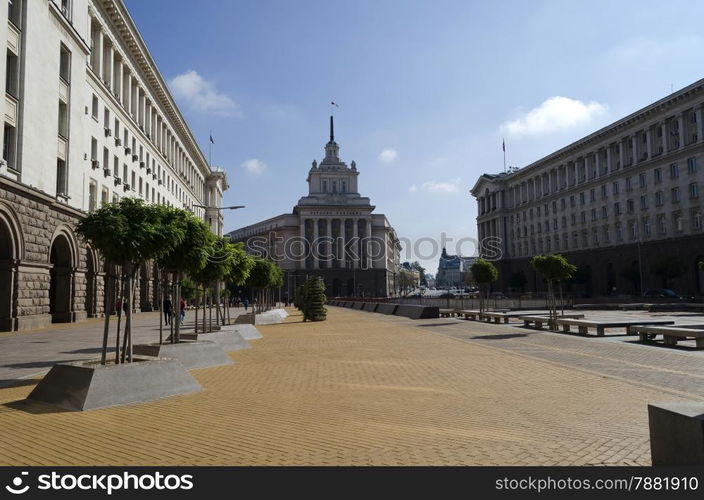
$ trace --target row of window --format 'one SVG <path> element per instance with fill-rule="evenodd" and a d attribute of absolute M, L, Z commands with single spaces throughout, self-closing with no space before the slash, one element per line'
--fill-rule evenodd
<path fill-rule="evenodd" d="M 579 232 L 572 232 L 571 245 L 568 232 L 550 237 L 514 242 L 512 244 L 512 254 L 518 256 L 525 256 L 546 251 L 577 250 L 604 244 L 611 244 L 611 229 L 608 225 L 604 225 L 600 228 L 594 227 L 589 231 L 585 229 Z M 626 227 L 626 236 L 630 242 L 637 242 L 641 238 L 648 238 L 652 236 L 653 230 L 650 217 L 644 217 L 640 222 L 640 228 L 637 220 L 629 220 Z M 673 235 L 684 231 L 685 220 L 681 211 L 671 213 L 670 219 Z M 701 211 L 694 208 L 690 213 L 689 223 L 692 231 L 701 231 L 703 221 Z M 656 225 L 655 229 L 659 235 L 664 236 L 668 234 L 669 227 L 667 214 L 660 214 L 655 217 Z M 613 233 L 615 242 L 620 243 L 624 241 L 624 228 L 621 222 L 613 224 Z"/>
<path fill-rule="evenodd" d="M 170 202 L 157 191 L 154 187 L 150 187 L 149 183 L 145 183 L 143 188 L 142 179 L 139 179 L 139 196 L 148 202 L 159 204 L 164 204 L 168 206 L 174 206 Z M 89 185 L 88 211 L 92 211 L 98 208 L 98 194 L 99 184 L 97 180 L 91 179 Z M 117 187 L 112 194 L 112 199 L 110 196 L 110 188 L 106 186 L 102 186 L 100 200 L 100 207 L 110 202 L 115 203 L 119 202 L 121 197 L 119 193 L 121 190 Z M 124 189 L 121 191 L 134 191 L 134 189 Z"/>

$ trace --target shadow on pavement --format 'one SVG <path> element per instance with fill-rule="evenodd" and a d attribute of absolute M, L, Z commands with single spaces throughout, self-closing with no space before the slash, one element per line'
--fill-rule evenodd
<path fill-rule="evenodd" d="M 39 414 L 62 413 L 70 412 L 71 411 L 56 406 L 28 400 L 20 400 L 12 402 L 6 403 L 2 405 L 8 408 L 21 411 L 32 414 Z"/>
<path fill-rule="evenodd" d="M 4 388 L 19 387 L 26 386 L 35 385 L 42 379 L 38 378 L 28 378 L 26 379 L 0 379 L 0 388 Z"/>

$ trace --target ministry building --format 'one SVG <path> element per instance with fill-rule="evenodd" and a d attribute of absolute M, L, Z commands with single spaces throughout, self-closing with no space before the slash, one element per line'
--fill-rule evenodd
<path fill-rule="evenodd" d="M 81 217 L 105 203 L 131 197 L 190 210 L 207 221 L 215 233 L 222 234 L 222 217 L 218 209 L 228 182 L 224 173 L 211 170 L 167 87 L 122 0 L 10 0 L 0 14 L 0 42 L 5 44 L 6 60 L 0 67 L 0 75 L 6 83 L 5 99 L 0 100 L 0 112 L 5 124 L 0 140 L 2 159 L 0 166 L 0 330 L 19 330 L 41 327 L 53 322 L 68 322 L 103 315 L 103 286 L 105 270 L 98 253 L 77 237 L 73 227 Z M 141 270 L 135 308 L 150 311 L 156 302 L 153 270 L 147 265 Z"/>
<path fill-rule="evenodd" d="M 569 285 L 572 292 L 587 295 L 639 294 L 651 288 L 672 287 L 681 294 L 704 294 L 704 276 L 696 264 L 704 258 L 703 208 L 700 186 L 704 186 L 704 80 L 700 80 L 623 118 L 531 164 L 512 172 L 482 175 L 471 190 L 478 203 L 477 225 L 483 255 L 497 260 L 500 273 L 499 289 L 506 290 L 510 283 L 520 284 L 524 291 L 545 290 L 542 280 L 534 274 L 529 262 L 533 255 L 543 253 L 562 253 L 579 269 Z"/>

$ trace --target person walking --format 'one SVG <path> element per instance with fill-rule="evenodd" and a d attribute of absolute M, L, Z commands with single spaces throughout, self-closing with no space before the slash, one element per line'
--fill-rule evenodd
<path fill-rule="evenodd" d="M 162 306 L 164 316 L 164 320 L 166 325 L 170 325 L 172 315 L 173 311 L 172 304 L 170 297 L 169 298 L 168 296 L 164 298 L 163 303 L 163 308 Z"/>
<path fill-rule="evenodd" d="M 244 307 L 245 311 L 247 311 L 249 303 L 247 299 L 245 298 L 243 302 Z"/>
<path fill-rule="evenodd" d="M 183 323 L 185 319 L 186 309 L 186 302 L 183 297 L 182 297 L 179 304 L 180 310 L 180 319 L 181 323 Z"/>

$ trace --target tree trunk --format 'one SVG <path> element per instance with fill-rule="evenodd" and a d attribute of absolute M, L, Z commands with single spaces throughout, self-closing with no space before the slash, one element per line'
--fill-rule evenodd
<path fill-rule="evenodd" d="M 105 319 L 104 324 L 103 341 L 101 355 L 101 364 L 105 365 L 107 358 L 107 352 L 109 333 L 110 316 L 112 309 L 112 304 L 114 292 L 113 288 L 114 284 L 114 279 L 112 265 L 108 264 L 107 267 L 108 271 L 105 279 L 106 287 L 105 285 L 104 312 Z"/>
<path fill-rule="evenodd" d="M 120 335 L 122 314 L 124 297 L 124 271 L 121 267 L 120 272 L 120 276 L 118 286 L 118 299 L 119 305 L 117 309 L 117 326 L 115 362 L 116 364 L 120 364 L 120 355 L 121 351 L 120 346 Z"/>
<path fill-rule="evenodd" d="M 158 308 L 160 314 L 159 329 L 159 345 L 163 344 L 163 331 L 164 309 L 163 305 L 164 303 L 164 299 L 163 295 L 164 291 L 163 288 L 162 273 L 161 269 L 157 267 L 157 276 L 158 298 L 159 301 Z"/>
<path fill-rule="evenodd" d="M 178 343 L 180 342 L 180 336 L 181 314 L 181 299 L 180 280 L 181 278 L 180 273 L 174 273 L 174 278 L 175 282 L 174 286 L 175 292 L 175 301 L 177 304 L 176 308 L 175 321 L 175 342 Z"/>
<path fill-rule="evenodd" d="M 203 295 L 203 299 L 202 303 L 203 307 L 203 320 L 202 327 L 203 333 L 207 333 L 207 328 L 206 324 L 207 312 L 206 313 L 207 306 L 207 302 L 206 289 L 205 285 L 202 285 Z"/>
<path fill-rule="evenodd" d="M 197 336 L 199 328 L 198 319 L 198 313 L 200 308 L 200 304 L 199 302 L 200 298 L 200 294 L 197 286 L 196 284 L 195 293 L 195 298 L 194 325 L 195 333 Z"/>

